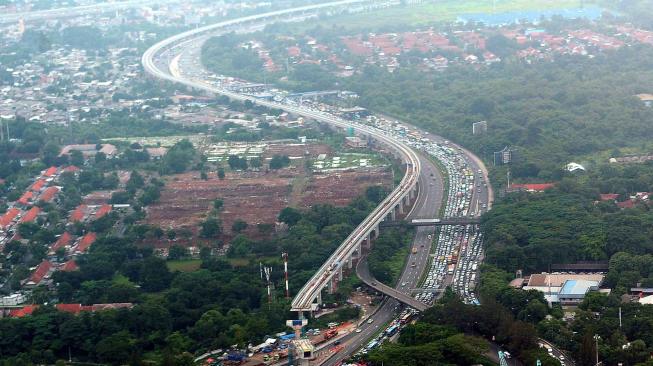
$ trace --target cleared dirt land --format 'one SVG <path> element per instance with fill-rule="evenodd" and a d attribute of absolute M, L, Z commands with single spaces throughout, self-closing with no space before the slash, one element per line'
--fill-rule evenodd
<path fill-rule="evenodd" d="M 249 226 L 244 232 L 252 236 L 258 236 L 256 225 L 260 223 L 273 224 L 280 210 L 292 203 L 301 208 L 309 207 L 315 203 L 329 203 L 340 206 L 345 205 L 352 199 L 364 193 L 367 187 L 379 184 L 390 187 L 392 183 L 392 172 L 386 167 L 369 168 L 323 173 L 316 175 L 306 174 L 303 168 L 290 167 L 279 171 L 261 172 L 227 172 L 224 180 L 218 179 L 215 173 L 209 173 L 209 180 L 201 180 L 198 171 L 168 177 L 159 202 L 147 208 L 147 224 L 158 225 L 163 229 L 187 227 L 197 234 L 199 224 L 204 220 L 211 209 L 214 200 L 219 198 L 224 201 L 224 207 L 220 215 L 225 233 L 225 240 L 232 236 L 231 227 L 234 221 L 238 219 L 244 220 Z"/>

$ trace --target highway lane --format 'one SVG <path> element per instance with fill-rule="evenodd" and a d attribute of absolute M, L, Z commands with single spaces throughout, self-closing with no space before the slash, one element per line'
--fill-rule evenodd
<path fill-rule="evenodd" d="M 435 217 L 439 212 L 443 202 L 444 180 L 439 168 L 429 159 L 420 152 L 419 157 L 422 163 L 422 171 L 419 178 L 420 190 L 412 208 L 407 214 L 407 218 L 418 217 Z M 381 330 L 383 326 L 395 318 L 402 305 L 396 299 L 386 298 L 380 305 L 377 311 L 369 316 L 373 318 L 373 323 L 368 323 L 364 320 L 360 325 L 361 333 L 352 333 L 341 340 L 343 349 L 327 360 L 323 365 L 332 366 L 342 361 L 356 352 Z M 417 227 L 411 248 L 417 248 L 417 253 L 412 254 L 412 250 L 407 259 L 406 264 L 395 288 L 410 295 L 410 290 L 416 287 L 427 265 L 431 246 L 434 239 L 434 227 Z M 370 277 L 361 279 L 369 283 L 376 280 Z M 412 262 L 415 262 L 415 267 L 412 267 Z M 366 265 L 364 262 L 358 265 Z"/>
<path fill-rule="evenodd" d="M 142 59 L 143 65 L 147 72 L 160 78 L 185 84 L 194 88 L 228 96 L 233 99 L 243 101 L 247 100 L 263 106 L 285 110 L 289 112 L 341 127 L 354 127 L 357 131 L 374 138 L 399 153 L 407 164 L 406 174 L 402 180 L 399 187 L 388 196 L 354 231 L 299 292 L 293 301 L 293 310 L 309 310 L 313 308 L 312 302 L 331 279 L 335 276 L 359 243 L 387 214 L 414 186 L 420 172 L 420 162 L 413 150 L 397 140 L 373 128 L 354 124 L 323 112 L 311 110 L 280 103 L 266 101 L 237 93 L 214 86 L 207 81 L 184 77 L 181 66 L 172 71 L 168 65 L 168 70 L 160 68 L 160 64 L 155 61 L 157 55 L 163 50 L 172 50 L 178 49 L 175 42 L 179 42 L 181 46 L 193 46 L 197 48 L 201 47 L 201 43 L 195 41 L 192 37 L 201 37 L 201 28 L 194 31 L 186 32 L 158 43 L 146 51 Z M 225 26 L 236 25 L 241 23 L 264 18 L 262 15 L 258 15 L 220 23 Z M 267 13 L 276 16 L 287 13 L 293 13 L 289 10 Z M 321 4 L 312 6 L 297 9 L 320 8 L 330 4 Z M 162 58 L 169 60 L 178 60 L 175 55 L 169 54 Z M 349 4 L 357 1 L 342 1 L 332 4 Z M 216 25 L 202 28 L 209 30 L 217 29 Z M 186 52 L 180 49 L 178 53 Z M 195 59 L 194 64 L 199 67 Z"/>
<path fill-rule="evenodd" d="M 195 88 L 219 93 L 240 100 L 249 100 L 264 105 L 268 104 L 272 107 L 285 109 L 291 112 L 336 124 L 343 121 L 335 121 L 319 112 L 311 112 L 307 114 L 305 110 L 285 105 L 281 106 L 273 103 L 264 103 L 256 99 L 220 89 L 201 80 L 184 78 L 179 75 L 173 75 L 181 71 L 171 73 L 167 71 L 163 72 L 156 67 L 169 66 L 170 59 L 183 54 L 179 59 L 190 59 L 193 66 L 200 67 L 198 59 L 202 41 L 183 37 L 176 38 L 183 46 L 190 45 L 194 46 L 189 48 L 192 53 L 187 53 L 188 49 L 181 51 L 176 49 L 167 56 L 158 61 L 158 66 L 153 58 L 156 53 L 156 47 L 147 51 L 143 58 L 143 63 L 147 71 L 157 76 L 168 80 L 181 82 Z M 421 187 L 416 204 L 410 215 L 416 217 L 434 217 L 439 210 L 442 199 L 442 180 L 437 168 L 429 161 L 420 155 L 419 164 L 425 167 L 430 166 L 428 174 L 419 174 L 419 179 Z M 405 267 L 398 285 L 399 289 L 408 293 L 418 282 L 428 260 L 428 256 L 433 236 L 433 228 L 422 227 L 416 229 L 416 235 L 412 245 L 417 249 L 417 253 L 410 253 L 408 261 L 409 265 Z M 374 320 L 370 325 L 363 324 L 360 333 L 353 333 L 351 337 L 358 340 L 347 344 L 341 355 L 346 355 L 357 348 L 375 332 L 379 330 L 381 325 L 393 318 L 396 312 L 397 302 L 393 300 L 386 300 L 382 305 L 379 310 L 374 316 Z M 158 50 L 171 46 L 171 44 L 164 41 L 159 43 Z M 311 291 L 307 291 L 304 301 L 312 296 Z M 441 137 L 430 135 L 435 139 L 443 140 Z M 372 135 L 374 131 L 363 131 Z M 438 204 L 431 204 L 432 200 Z M 411 265 L 415 261 L 415 266 Z"/>

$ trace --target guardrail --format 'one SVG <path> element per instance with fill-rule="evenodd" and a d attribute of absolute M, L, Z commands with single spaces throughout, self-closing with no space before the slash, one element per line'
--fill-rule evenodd
<path fill-rule="evenodd" d="M 352 253 L 369 232 L 375 228 L 398 203 L 416 187 L 421 168 L 419 159 L 414 151 L 402 142 L 383 132 L 370 127 L 359 125 L 326 113 L 259 99 L 212 86 L 206 82 L 188 79 L 174 75 L 158 68 L 154 60 L 162 51 L 170 49 L 181 43 L 190 42 L 206 33 L 255 21 L 261 21 L 269 18 L 338 6 L 365 2 L 368 0 L 347 0 L 282 10 L 225 21 L 179 34 L 159 42 L 148 49 L 142 56 L 142 63 L 146 72 L 155 77 L 174 82 L 181 83 L 194 88 L 217 94 L 226 96 L 234 100 L 247 101 L 265 107 L 284 110 L 290 113 L 310 118 L 342 128 L 352 127 L 360 133 L 366 134 L 391 148 L 400 154 L 407 165 L 406 172 L 398 187 L 387 197 L 380 204 L 345 240 L 341 245 L 302 288 L 292 302 L 292 310 L 297 311 L 310 310 L 313 301 L 338 271 Z"/>

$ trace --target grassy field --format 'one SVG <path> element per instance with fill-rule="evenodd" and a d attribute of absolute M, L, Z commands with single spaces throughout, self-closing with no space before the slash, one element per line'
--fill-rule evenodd
<path fill-rule="evenodd" d="M 451 21 L 464 14 L 483 13 L 498 13 L 518 11 L 555 9 L 580 7 L 581 0 L 458 0 L 428 1 L 422 4 L 396 7 L 374 11 L 362 14 L 355 14 L 339 16 L 322 20 L 317 23 L 327 28 L 336 27 L 350 29 L 376 29 L 388 26 L 406 25 L 413 26 L 420 26 L 445 21 Z M 297 25 L 302 28 L 313 28 L 317 22 L 313 20 L 307 24 Z M 592 1 L 585 1 L 584 6 L 590 5 Z"/>
<path fill-rule="evenodd" d="M 189 260 L 181 260 L 167 261 L 166 263 L 170 271 L 191 272 L 195 271 L 199 269 L 202 261 L 198 259 L 193 259 Z"/>

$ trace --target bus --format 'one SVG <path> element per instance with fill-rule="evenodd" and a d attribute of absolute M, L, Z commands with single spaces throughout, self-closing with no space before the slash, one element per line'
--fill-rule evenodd
<path fill-rule="evenodd" d="M 400 319 L 400 323 L 403 324 L 407 324 L 410 320 L 412 316 L 413 315 L 409 312 L 405 313 Z"/>

